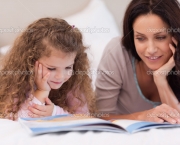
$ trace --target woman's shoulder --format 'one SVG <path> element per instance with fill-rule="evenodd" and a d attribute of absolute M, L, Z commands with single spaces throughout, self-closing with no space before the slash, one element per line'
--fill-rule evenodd
<path fill-rule="evenodd" d="M 107 60 L 108 57 L 109 60 L 113 59 L 113 61 L 116 61 L 120 63 L 124 63 L 126 64 L 130 62 L 131 62 L 132 55 L 131 57 L 131 55 L 121 43 L 121 41 L 122 37 L 118 36 L 120 37 L 116 37 L 112 39 L 111 40 L 106 46 L 103 53 L 102 59 L 106 59 L 104 58 L 105 56 Z"/>

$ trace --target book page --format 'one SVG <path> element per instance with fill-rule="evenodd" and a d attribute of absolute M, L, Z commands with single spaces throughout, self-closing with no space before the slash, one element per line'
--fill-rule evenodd
<path fill-rule="evenodd" d="M 117 120 L 110 121 L 112 122 L 112 123 L 120 126 L 124 128 L 126 128 L 131 125 L 136 123 L 143 122 L 141 121 L 133 120 L 119 119 Z"/>
<path fill-rule="evenodd" d="M 129 120 L 122 119 L 120 120 L 115 120 L 111 122 L 115 124 L 116 124 L 122 127 L 128 132 L 132 133 L 140 131 L 149 129 L 154 128 L 159 128 L 172 127 L 176 127 L 180 126 L 179 124 L 171 124 L 167 122 L 161 123 L 151 122 L 145 121 Z"/>

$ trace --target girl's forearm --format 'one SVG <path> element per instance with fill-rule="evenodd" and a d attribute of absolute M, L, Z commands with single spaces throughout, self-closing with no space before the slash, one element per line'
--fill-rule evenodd
<path fill-rule="evenodd" d="M 45 97 L 46 99 L 49 95 L 49 91 L 43 91 L 37 90 L 33 93 L 33 97 L 34 95 L 40 102 L 45 103 Z"/>

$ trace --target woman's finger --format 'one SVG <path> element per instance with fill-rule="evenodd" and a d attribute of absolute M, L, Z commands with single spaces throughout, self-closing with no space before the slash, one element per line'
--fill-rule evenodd
<path fill-rule="evenodd" d="M 158 118 L 160 118 L 172 124 L 178 123 L 176 121 L 176 120 L 169 116 L 167 113 L 163 112 L 164 113 L 160 113 L 158 116 Z"/>
<path fill-rule="evenodd" d="M 158 117 L 154 117 L 153 119 L 155 120 L 152 121 L 159 123 L 163 123 L 164 121 L 164 120 Z"/>
<path fill-rule="evenodd" d="M 177 41 L 173 36 L 172 39 L 173 43 L 177 46 L 178 42 Z"/>
<path fill-rule="evenodd" d="M 161 117 L 159 114 L 158 118 L 159 117 L 169 122 L 170 123 L 174 124 L 175 123 L 179 123 L 179 121 L 180 117 L 176 116 L 178 115 L 178 111 L 175 109 L 171 107 L 166 104 L 162 104 L 160 108 L 161 113 Z"/>
<path fill-rule="evenodd" d="M 169 109 L 168 115 L 175 120 L 176 120 L 177 123 L 180 123 L 180 117 L 179 112 L 175 109 L 171 109 L 170 111 Z"/>
<path fill-rule="evenodd" d="M 173 45 L 171 44 L 169 44 L 169 46 L 174 56 L 175 50 L 175 49 Z"/>

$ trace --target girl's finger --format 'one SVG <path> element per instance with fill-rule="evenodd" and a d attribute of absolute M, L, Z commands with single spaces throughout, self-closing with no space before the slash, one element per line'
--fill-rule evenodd
<path fill-rule="evenodd" d="M 43 81 L 47 82 L 48 79 L 50 75 L 49 71 L 47 74 L 45 74 L 44 78 L 43 76 Z"/>
<path fill-rule="evenodd" d="M 45 112 L 46 110 L 44 105 L 33 104 L 35 105 L 31 106 L 32 107 L 40 111 Z"/>
<path fill-rule="evenodd" d="M 44 77 L 47 71 L 47 68 L 43 65 L 42 65 L 43 77 Z"/>
<path fill-rule="evenodd" d="M 31 114 L 39 116 L 43 116 L 44 114 L 44 112 L 39 110 L 32 107 L 28 107 L 28 111 L 29 110 Z"/>
<path fill-rule="evenodd" d="M 29 116 L 32 118 L 38 118 L 42 116 L 40 116 L 32 113 L 28 113 L 28 117 Z"/>
<path fill-rule="evenodd" d="M 46 105 L 54 105 L 48 97 L 44 99 L 46 100 L 45 101 Z"/>
<path fill-rule="evenodd" d="M 37 80 L 40 82 L 43 77 L 42 76 L 42 66 L 39 62 L 37 75 Z"/>
<path fill-rule="evenodd" d="M 38 64 L 38 60 L 37 62 L 36 60 L 34 70 L 35 75 L 35 79 L 37 76 L 38 66 L 37 68 Z"/>

